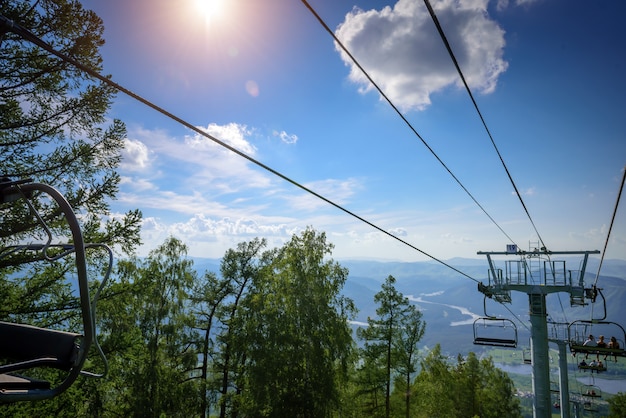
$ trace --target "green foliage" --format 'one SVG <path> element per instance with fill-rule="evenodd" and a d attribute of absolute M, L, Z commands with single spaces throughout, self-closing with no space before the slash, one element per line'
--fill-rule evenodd
<path fill-rule="evenodd" d="M 495 367 L 491 358 L 480 360 L 471 351 L 465 359 L 459 355 L 457 359 L 457 364 L 453 366 L 442 356 L 440 346 L 437 345 L 422 362 L 422 369 L 414 384 L 414 393 L 418 394 L 417 399 L 417 417 L 466 417 L 470 418 L 474 416 L 487 417 L 521 417 L 519 402 L 516 398 L 513 383 L 506 373 Z"/>
<path fill-rule="evenodd" d="M 143 260 L 133 258 L 118 262 L 113 283 L 105 290 L 99 305 L 99 327 L 102 345 L 109 361 L 109 372 L 105 380 L 82 380 L 62 395 L 48 401 L 3 406 L 0 416 L 31 416 L 114 417 L 207 416 L 211 411 L 225 417 L 301 416 L 316 417 L 404 416 L 409 417 L 520 417 L 512 381 L 489 360 L 480 360 L 472 353 L 451 366 L 437 345 L 423 361 L 417 378 L 417 345 L 425 329 L 419 312 L 394 288 L 394 279 L 390 275 L 375 299 L 378 305 L 377 317 L 370 320 L 370 327 L 358 333 L 366 341 L 358 359 L 348 322 L 356 313 L 352 301 L 340 295 L 348 272 L 329 258 L 332 248 L 323 235 L 309 228 L 280 248 L 265 251 L 265 240 L 255 239 L 226 252 L 221 265 L 221 277 L 209 272 L 198 279 L 181 240 L 170 238 Z M 59 276 L 62 265 L 40 271 L 39 278 Z M 105 365 L 95 358 L 87 367 L 101 372 Z"/>
<path fill-rule="evenodd" d="M 73 66 L 52 55 L 12 32 L 3 35 L 0 45 L 0 137 L 1 175 L 16 179 L 32 178 L 36 181 L 49 184 L 61 191 L 76 211 L 84 215 L 85 234 L 88 242 L 101 242 L 120 246 L 125 252 L 132 251 L 139 243 L 140 211 L 131 211 L 123 218 L 115 219 L 109 215 L 109 200 L 115 198 L 120 180 L 116 170 L 120 162 L 126 131 L 124 124 L 117 119 L 108 124 L 106 117 L 115 93 L 113 89 L 100 81 L 94 80 Z M 63 53 L 98 71 L 103 68 L 99 49 L 103 44 L 103 22 L 94 12 L 84 9 L 78 0 L 5 0 L 0 2 L 2 14 L 32 32 Z M 3 221 L 0 225 L 0 243 L 15 242 L 33 235 L 33 220 L 27 206 L 19 204 L 2 206 Z M 56 234 L 64 235 L 66 231 L 58 213 L 50 203 L 35 197 L 34 204 L 46 217 L 46 221 Z"/>
<path fill-rule="evenodd" d="M 103 398 L 108 412 L 125 416 L 158 417 L 164 414 L 168 416 L 189 416 L 197 412 L 199 403 L 197 382 L 192 379 L 198 356 L 191 343 L 198 338 L 192 328 L 194 320 L 188 309 L 190 292 L 196 280 L 191 261 L 186 258 L 187 247 L 177 239 L 170 238 L 151 253 L 145 261 L 131 260 L 120 263 L 118 267 L 118 279 L 109 291 L 111 297 L 105 299 L 101 308 L 102 330 L 107 336 L 101 340 L 109 358 L 110 372 L 98 390 L 98 397 Z"/>
<path fill-rule="evenodd" d="M 416 395 L 416 401 L 418 413 L 417 416 L 424 417 L 455 417 L 456 412 L 455 397 L 456 387 L 454 374 L 446 358 L 442 355 L 440 346 L 436 345 L 426 358 L 421 362 L 421 371 L 414 382 L 413 391 Z"/>
<path fill-rule="evenodd" d="M 79 217 L 85 242 L 108 244 L 126 253 L 132 253 L 140 242 L 141 211 L 136 210 L 119 217 L 110 215 L 109 202 L 117 195 L 120 178 L 116 171 L 121 159 L 127 129 L 121 121 L 107 121 L 106 116 L 115 93 L 112 89 L 12 32 L 6 32 L 0 40 L 0 176 L 7 176 L 14 180 L 29 178 L 52 186 L 63 194 Z M 77 332 L 82 330 L 73 277 L 77 274 L 71 255 L 52 263 L 41 262 L 41 254 L 20 253 L 0 260 L 0 319 Z M 103 24 L 96 14 L 84 9 L 78 0 L 0 0 L 0 11 L 3 16 L 24 27 L 58 50 L 96 70 L 101 70 L 102 62 L 99 49 L 103 44 Z M 47 236 L 24 199 L 0 204 L 0 248 L 16 243 L 39 242 Z M 55 242 L 70 242 L 68 226 L 55 203 L 42 194 L 34 194 L 30 200 L 55 238 Z M 108 256 L 96 250 L 88 250 L 89 283 L 95 287 Z M 50 405 L 63 401 L 56 399 L 50 401 Z M 28 410 L 26 404 L 19 409 Z"/>
<path fill-rule="evenodd" d="M 626 393 L 620 392 L 612 397 L 608 399 L 610 411 L 609 418 L 615 418 L 622 417 L 626 416 Z"/>
<path fill-rule="evenodd" d="M 412 394 L 410 390 L 411 380 L 417 370 L 418 356 L 418 344 L 424 335 L 426 323 L 422 319 L 422 313 L 413 305 L 411 305 L 405 316 L 401 317 L 399 334 L 394 342 L 393 350 L 396 354 L 397 364 L 395 369 L 400 376 L 404 378 L 403 383 L 396 386 L 399 388 L 404 388 L 404 402 L 405 418 L 411 417 L 411 406 Z"/>
<path fill-rule="evenodd" d="M 352 301 L 339 294 L 347 278 L 347 271 L 334 262 L 324 258 L 331 253 L 332 245 L 326 243 L 326 235 L 307 228 L 300 236 L 295 236 L 284 246 L 271 255 L 271 261 L 254 280 L 253 288 L 249 291 L 245 301 L 246 320 L 245 329 L 247 344 L 245 375 L 246 386 L 241 398 L 242 412 L 248 416 L 285 416 L 318 417 L 330 416 L 338 407 L 342 386 L 346 383 L 352 344 L 351 332 L 348 323 L 355 311 Z"/>
<path fill-rule="evenodd" d="M 362 351 L 362 365 L 359 369 L 358 380 L 364 398 L 363 403 L 365 412 L 374 416 L 382 416 L 389 417 L 391 413 L 391 389 L 393 381 L 393 373 L 399 373 L 404 379 L 401 385 L 407 388 L 410 384 L 411 377 L 416 371 L 418 343 L 424 334 L 425 324 L 422 320 L 422 314 L 399 292 L 394 288 L 395 280 L 394 276 L 388 276 L 380 291 L 375 296 L 374 300 L 378 305 L 376 319 L 368 318 L 368 328 L 359 328 L 357 332 L 358 337 L 365 341 Z M 406 416 L 410 415 L 411 392 L 405 389 L 404 406 Z"/>
<path fill-rule="evenodd" d="M 228 250 L 222 260 L 221 267 L 222 279 L 216 282 L 215 286 L 218 302 L 216 312 L 216 318 L 221 325 L 216 337 L 216 348 L 213 356 L 216 380 L 215 384 L 219 393 L 219 409 L 221 418 L 228 416 L 237 416 L 242 391 L 246 385 L 244 371 L 246 358 L 248 354 L 248 337 L 245 332 L 247 319 L 245 311 L 241 307 L 245 300 L 248 290 L 252 286 L 253 282 L 258 281 L 262 270 L 268 265 L 270 253 L 262 254 L 262 250 L 266 245 L 266 240 L 255 239 L 246 243 L 240 243 L 235 250 Z"/>

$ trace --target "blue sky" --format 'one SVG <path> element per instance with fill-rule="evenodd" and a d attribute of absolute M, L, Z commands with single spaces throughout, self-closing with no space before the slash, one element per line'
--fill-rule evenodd
<path fill-rule="evenodd" d="M 510 241 L 461 188 L 428 149 L 335 46 L 333 40 L 302 2 L 295 0 L 224 0 L 220 11 L 210 17 L 199 9 L 196 0 L 83 0 L 83 4 L 101 16 L 105 24 L 104 70 L 113 80 L 287 176 L 439 259 L 477 256 L 476 251 L 502 251 Z M 622 20 L 626 4 L 618 1 L 587 2 L 576 0 L 431 0 L 498 148 L 548 249 L 556 251 L 602 250 L 626 161 L 626 58 Z M 142 255 L 173 234 L 189 244 L 191 256 L 218 258 L 241 241 L 264 236 L 274 247 L 308 226 L 324 232 L 335 247 L 332 257 L 416 261 L 428 258 L 120 93 L 114 103 L 109 117 L 123 119 L 129 130 L 121 171 L 123 183 L 112 209 L 117 214 L 137 207 L 144 212 Z M 514 242 L 525 250 L 537 237 L 439 37 L 422 0 L 378 1 L 308 1 L 438 156 Z M 621 202 L 605 257 L 626 259 L 626 209 Z"/>

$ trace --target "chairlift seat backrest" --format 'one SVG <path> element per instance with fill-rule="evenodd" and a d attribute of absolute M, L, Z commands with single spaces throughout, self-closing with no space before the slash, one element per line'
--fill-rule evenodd
<path fill-rule="evenodd" d="M 4 391 L 17 391 L 40 390 L 50 390 L 50 382 L 41 380 L 34 379 L 22 376 L 11 375 L 5 374 L 0 374 L 0 388 Z"/>
<path fill-rule="evenodd" d="M 474 342 L 475 345 L 482 345 L 500 347 L 505 347 L 514 348 L 517 346 L 517 342 L 515 339 L 497 338 L 479 337 L 475 337 Z"/>
<path fill-rule="evenodd" d="M 486 317 L 476 318 L 473 325 L 474 337 L 473 343 L 476 345 L 484 345 L 488 346 L 513 348 L 517 347 L 517 329 L 514 323 L 510 320 L 505 318 Z"/>
<path fill-rule="evenodd" d="M 80 334 L 41 328 L 29 325 L 4 322 L 0 321 L 0 359 L 29 363 L 30 367 L 34 365 L 48 366 L 63 370 L 69 370 L 75 366 L 80 352 L 80 342 L 82 338 Z M 20 363 L 0 366 L 0 373 L 16 370 Z"/>
<path fill-rule="evenodd" d="M 53 261 L 73 253 L 78 286 L 78 297 L 82 321 L 81 334 L 54 330 L 7 322 L 0 322 L 0 361 L 5 362 L 0 364 L 0 403 L 9 402 L 48 399 L 58 395 L 68 389 L 81 374 L 94 377 L 104 376 L 82 371 L 91 345 L 95 343 L 106 366 L 106 359 L 95 338 L 95 322 L 93 308 L 97 300 L 97 295 L 108 278 L 113 256 L 109 248 L 101 244 L 90 244 L 89 247 L 99 246 L 109 250 L 109 267 L 94 299 L 90 297 L 85 251 L 88 246 L 84 242 L 81 226 L 69 202 L 54 188 L 45 184 L 0 179 L 0 201 L 9 202 L 20 200 L 13 197 L 25 198 L 25 203 L 34 215 L 47 240 L 43 245 L 20 245 L 7 247 L 8 251 L 0 252 L 0 256 L 8 256 L 18 250 L 43 251 L 43 259 Z M 33 192 L 39 192 L 46 195 L 56 203 L 58 209 L 64 216 L 71 233 L 71 244 L 54 244 L 52 231 L 29 199 Z M 66 371 L 65 376 L 52 387 L 52 383 L 30 378 L 29 373 L 43 367 Z M 46 252 L 50 247 L 59 247 L 63 250 L 58 254 Z"/>

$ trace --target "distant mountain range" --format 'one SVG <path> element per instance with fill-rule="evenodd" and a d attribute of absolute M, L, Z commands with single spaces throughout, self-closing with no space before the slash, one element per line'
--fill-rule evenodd
<path fill-rule="evenodd" d="M 336 260 L 344 267 L 348 268 L 350 274 L 342 292 L 354 300 L 359 312 L 355 322 L 355 327 L 376 315 L 375 294 L 380 291 L 382 282 L 390 275 L 396 277 L 396 288 L 421 308 L 426 325 L 426 331 L 422 342 L 425 347 L 431 347 L 437 343 L 441 344 L 443 352 L 452 356 L 482 351 L 480 346 L 473 345 L 473 319 L 484 315 L 484 295 L 478 291 L 476 281 L 487 282 L 487 260 L 454 258 L 444 262 L 471 277 L 471 279 L 436 261 L 414 262 L 390 262 L 359 260 Z M 606 320 L 618 323 L 626 329 L 626 260 L 604 260 L 598 282 L 606 301 Z M 605 314 L 601 298 L 595 304 L 584 307 L 570 307 L 569 295 L 560 293 L 547 296 L 548 314 L 553 321 L 568 323 L 582 319 L 598 318 Z M 486 303 L 488 314 L 513 320 L 517 327 L 520 346 L 528 346 L 529 338 L 528 323 L 528 296 L 520 292 L 512 292 L 512 303 L 503 306 L 489 299 Z M 219 260 L 194 258 L 194 266 L 199 273 L 209 270 L 219 274 Z M 586 285 L 590 286 L 595 281 L 599 260 L 590 259 L 587 268 Z M 567 268 L 578 269 L 578 260 Z"/>
<path fill-rule="evenodd" d="M 374 294 L 378 292 L 383 281 L 390 274 L 397 279 L 396 288 L 410 298 L 421 308 L 427 325 L 422 343 L 428 348 L 437 343 L 441 344 L 443 352 L 453 356 L 471 351 L 480 352 L 482 347 L 473 345 L 473 319 L 485 315 L 485 304 L 484 295 L 478 291 L 476 281 L 462 275 L 450 268 L 434 261 L 408 263 L 346 260 L 339 263 L 349 269 L 349 278 L 343 292 L 353 299 L 360 310 L 357 321 L 365 322 L 368 316 L 374 316 L 376 307 L 373 302 Z M 606 321 L 616 322 L 626 329 L 626 260 L 604 260 L 598 284 L 606 301 Z M 602 299 L 598 298 L 596 303 L 583 307 L 571 307 L 568 293 L 559 293 L 547 296 L 548 317 L 553 321 L 564 323 L 593 318 L 601 318 L 604 314 Z M 520 292 L 512 292 L 512 303 L 504 306 L 490 299 L 485 302 L 488 315 L 511 319 L 517 327 L 519 344 L 523 347 L 529 345 L 528 296 Z M 476 280 L 487 283 L 487 260 L 455 258 L 444 262 Z M 594 283 L 598 265 L 598 260 L 589 260 L 586 277 L 586 287 Z M 577 261 L 568 268 L 578 269 Z"/>

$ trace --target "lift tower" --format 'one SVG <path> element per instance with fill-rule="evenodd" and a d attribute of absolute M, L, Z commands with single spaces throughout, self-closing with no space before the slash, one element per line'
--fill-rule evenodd
<path fill-rule="evenodd" d="M 488 284 L 478 283 L 478 291 L 500 303 L 511 303 L 511 291 L 519 291 L 528 294 L 531 331 L 531 349 L 533 398 L 533 418 L 542 418 L 551 415 L 550 380 L 546 302 L 546 295 L 551 293 L 566 292 L 570 295 L 570 302 L 572 306 L 586 305 L 585 298 L 595 300 L 595 292 L 590 288 L 585 288 L 584 277 L 589 254 L 600 254 L 599 250 L 585 251 L 548 251 L 543 247 L 525 251 L 519 250 L 516 245 L 507 245 L 506 252 L 480 252 L 476 254 L 488 256 Z M 566 260 L 554 260 L 553 256 L 583 256 L 577 270 L 566 269 Z M 505 256 L 504 270 L 495 264 L 494 256 Z M 516 257 L 512 261 L 509 257 Z M 566 404 L 561 408 L 568 408 Z"/>

